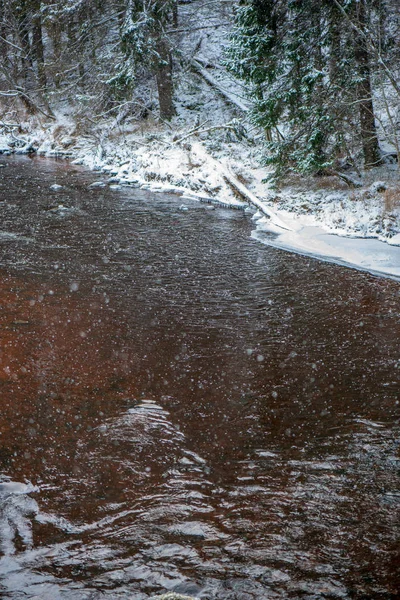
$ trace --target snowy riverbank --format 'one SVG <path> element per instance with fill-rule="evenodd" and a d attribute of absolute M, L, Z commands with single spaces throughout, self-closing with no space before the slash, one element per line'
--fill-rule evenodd
<path fill-rule="evenodd" d="M 280 231 L 266 222 L 263 217 L 257 223 L 256 229 L 253 233 L 254 239 L 271 246 L 313 257 L 326 261 L 370 272 L 374 274 L 386 276 L 400 281 L 400 246 L 390 245 L 377 239 L 344 237 L 328 233 L 321 227 L 315 226 L 302 226 L 298 223 L 296 231 Z"/>
<path fill-rule="evenodd" d="M 233 208 L 256 210 L 250 201 L 259 202 L 254 237 L 274 246 L 400 279 L 400 186 L 397 182 L 397 168 L 370 172 L 359 189 L 350 191 L 338 178 L 326 178 L 319 189 L 307 189 L 307 182 L 282 188 L 278 191 L 272 190 L 263 180 L 267 173 L 257 164 L 257 154 L 251 146 L 242 141 L 233 140 L 222 144 L 210 143 L 209 133 L 190 132 L 190 128 L 177 121 L 175 130 L 148 125 L 139 132 L 128 127 L 120 128 L 118 134 L 113 131 L 112 124 L 104 125 L 102 132 L 88 136 L 77 136 L 74 122 L 63 121 L 46 128 L 34 128 L 26 123 L 23 134 L 2 136 L 0 140 L 0 151 L 4 154 L 34 152 L 45 157 L 62 157 L 99 172 L 98 189 L 108 186 L 117 191 L 125 186 L 178 193 L 182 198 L 192 198 Z M 230 173 L 238 184 L 239 188 L 231 184 Z M 319 182 L 315 179 L 310 182 L 310 187 Z M 248 191 L 249 197 L 244 197 L 243 190 Z"/>

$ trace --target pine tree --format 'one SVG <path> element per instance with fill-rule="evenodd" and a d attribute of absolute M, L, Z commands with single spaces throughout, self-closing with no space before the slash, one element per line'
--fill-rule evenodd
<path fill-rule="evenodd" d="M 331 117 L 324 108 L 323 97 L 324 59 L 321 51 L 322 35 L 321 30 L 323 26 L 319 4 L 311 1 L 293 2 L 266 0 L 256 0 L 242 3 L 236 14 L 236 24 L 228 54 L 227 66 L 232 72 L 250 84 L 253 101 L 253 121 L 266 130 L 268 152 L 266 162 L 275 166 L 277 175 L 281 175 L 289 165 L 303 173 L 319 169 L 327 164 L 325 151 L 327 140 L 332 129 Z"/>
<path fill-rule="evenodd" d="M 305 174 L 322 170 L 329 166 L 337 153 L 345 151 L 349 138 L 360 138 L 366 166 L 378 163 L 379 151 L 372 95 L 370 52 L 365 37 L 360 33 L 372 17 L 372 8 L 365 6 L 373 0 L 348 0 L 344 8 L 336 1 L 326 0 L 243 0 L 238 8 L 226 63 L 231 72 L 249 84 L 253 104 L 252 119 L 265 130 L 267 139 L 266 163 L 275 166 L 275 177 L 280 177 L 288 168 Z"/>
<path fill-rule="evenodd" d="M 138 71 L 145 68 L 156 78 L 161 119 L 169 120 L 174 116 L 175 112 L 173 101 L 173 74 L 171 48 L 170 40 L 167 31 L 169 25 L 176 17 L 176 4 L 174 0 L 129 0 L 122 31 L 122 39 L 124 52 L 129 62 L 123 70 L 123 76 L 127 78 L 134 78 Z"/>
<path fill-rule="evenodd" d="M 354 53 L 358 77 L 357 93 L 359 106 L 360 122 L 360 127 L 364 158 L 364 166 L 367 167 L 375 166 L 380 163 L 380 152 L 378 139 L 376 129 L 375 116 L 372 95 L 370 56 L 368 40 L 364 32 L 368 29 L 369 21 L 367 11 L 366 0 L 359 0 L 352 8 L 352 17 L 355 24 L 354 49 Z"/>

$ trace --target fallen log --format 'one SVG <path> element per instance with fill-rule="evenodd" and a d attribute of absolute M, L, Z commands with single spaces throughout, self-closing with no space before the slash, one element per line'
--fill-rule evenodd
<path fill-rule="evenodd" d="M 351 177 L 341 172 L 337 171 L 333 169 L 327 169 L 322 173 L 329 176 L 335 176 L 339 178 L 346 183 L 349 187 L 353 189 L 356 188 L 361 188 L 363 184 L 360 182 L 355 180 Z"/>
<path fill-rule="evenodd" d="M 224 165 L 212 157 L 204 148 L 200 143 L 195 143 L 192 147 L 194 152 L 196 152 L 199 156 L 207 159 L 214 167 L 217 172 L 220 172 L 225 181 L 248 203 L 254 206 L 263 214 L 269 218 L 274 225 L 286 230 L 292 230 L 292 228 L 288 225 L 272 210 L 267 206 L 258 198 L 243 184 L 239 180 L 230 170 L 229 166 Z"/>
<path fill-rule="evenodd" d="M 225 89 L 203 66 L 200 62 L 195 59 L 191 61 L 192 68 L 193 67 L 197 73 L 201 75 L 201 77 L 207 81 L 207 83 L 217 90 L 224 98 L 227 102 L 233 105 L 238 108 L 243 112 L 246 113 L 249 111 L 249 107 L 234 94 Z"/>
<path fill-rule="evenodd" d="M 221 165 L 223 176 L 227 183 L 252 205 L 256 207 L 260 212 L 269 218 L 273 224 L 283 229 L 291 231 L 293 229 L 288 225 L 273 211 L 260 200 L 243 184 L 242 184 L 234 174 L 230 172 L 229 168 L 225 167 Z"/>

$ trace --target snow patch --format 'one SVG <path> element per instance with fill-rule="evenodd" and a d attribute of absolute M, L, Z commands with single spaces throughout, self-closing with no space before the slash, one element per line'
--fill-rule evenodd
<path fill-rule="evenodd" d="M 298 225 L 297 230 L 289 231 L 278 231 L 276 227 L 271 227 L 265 219 L 259 219 L 256 224 L 256 229 L 251 236 L 267 245 L 322 259 L 326 261 L 353 267 L 376 274 L 388 276 L 400 281 L 400 246 L 389 245 L 376 239 L 368 239 L 344 237 L 327 233 L 323 228 L 316 225 Z"/>

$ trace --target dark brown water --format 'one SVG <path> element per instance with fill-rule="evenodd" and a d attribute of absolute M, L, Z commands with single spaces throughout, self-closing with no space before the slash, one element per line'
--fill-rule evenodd
<path fill-rule="evenodd" d="M 400 283 L 266 247 L 250 238 L 251 223 L 241 212 L 220 210 L 185 201 L 189 211 L 180 211 L 181 199 L 134 190 L 87 189 L 96 176 L 65 164 L 25 158 L 1 158 L 0 179 L 0 598 L 81 599 L 117 598 L 143 600 L 158 592 L 175 591 L 208 599 L 400 599 L 400 424 Z M 54 182 L 65 186 L 60 192 L 49 189 Z"/>

